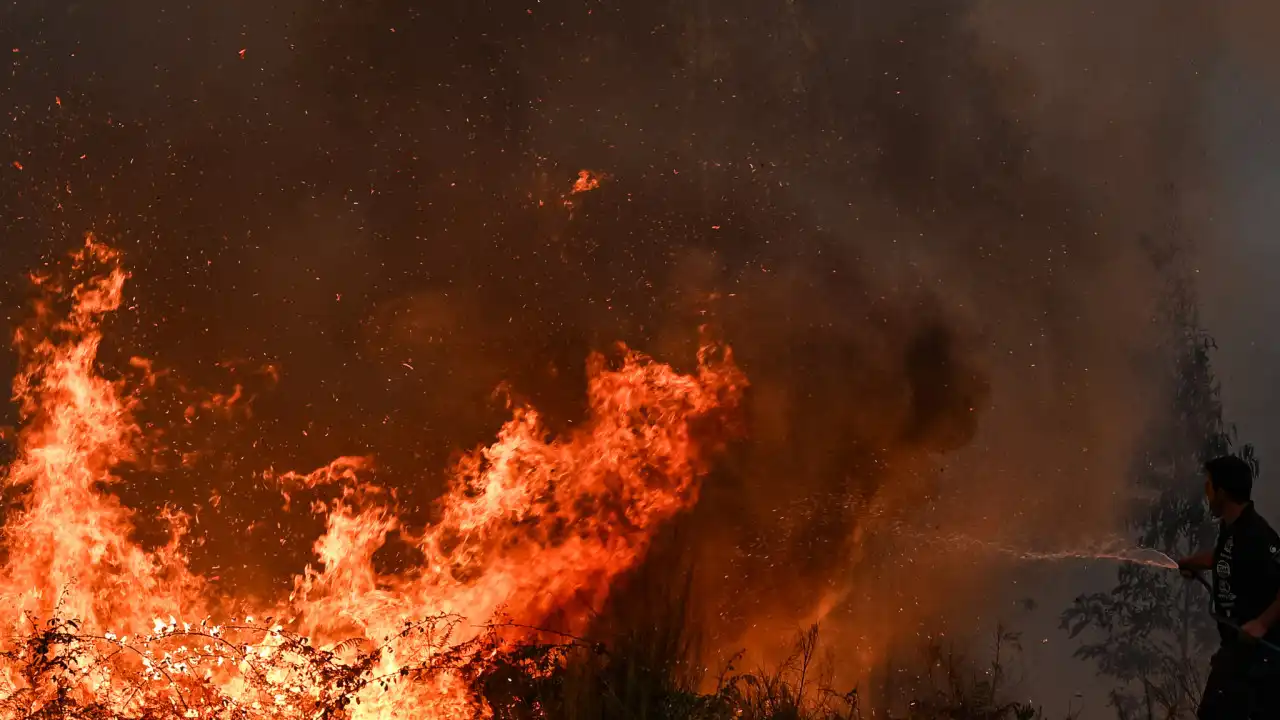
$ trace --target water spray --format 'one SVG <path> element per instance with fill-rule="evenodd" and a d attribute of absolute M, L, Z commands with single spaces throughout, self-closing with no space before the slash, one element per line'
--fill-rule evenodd
<path fill-rule="evenodd" d="M 1175 570 L 1179 567 L 1177 561 L 1164 553 L 1153 548 L 1125 547 L 1120 541 L 1115 541 L 1091 548 L 1073 550 L 1041 551 L 1026 550 L 966 536 L 953 536 L 943 539 L 946 543 L 955 546 L 967 546 L 976 547 L 987 551 L 1025 561 L 1102 560 L 1135 564 L 1157 568 Z"/>
<path fill-rule="evenodd" d="M 1135 563 L 1147 566 L 1176 570 L 1180 569 L 1179 563 L 1164 553 L 1150 548 L 1136 548 L 1114 552 L 1094 552 L 1022 553 L 1018 555 L 1021 559 L 1036 560 L 1086 559 L 1101 559 Z M 1280 646 L 1261 638 L 1253 638 L 1245 633 L 1241 625 L 1216 613 L 1211 613 L 1210 617 L 1216 622 L 1235 631 L 1248 642 L 1256 641 L 1261 646 L 1280 655 Z M 1212 596 L 1214 587 L 1198 572 L 1190 572 L 1183 575 L 1201 584 Z"/>
<path fill-rule="evenodd" d="M 944 541 L 954 546 L 971 546 L 1026 561 L 1099 560 L 1103 560 L 1137 564 L 1149 567 L 1172 570 L 1181 570 L 1178 562 L 1165 553 L 1152 548 L 1134 547 L 1124 547 L 1117 541 L 1092 549 L 1068 550 L 1045 552 L 1022 550 L 1005 545 L 966 536 L 950 536 Z M 1248 642 L 1256 642 L 1261 646 L 1280 655 L 1280 646 L 1261 638 L 1253 638 L 1245 633 L 1241 625 L 1216 613 L 1211 613 L 1211 619 L 1241 635 Z M 1183 574 L 1201 585 L 1213 595 L 1212 585 L 1197 571 Z"/>
<path fill-rule="evenodd" d="M 1034 552 L 1015 553 L 1021 560 L 1106 560 L 1130 563 L 1164 569 L 1178 569 L 1178 563 L 1163 552 L 1150 548 L 1134 548 L 1130 549 L 1085 551 Z"/>
<path fill-rule="evenodd" d="M 1008 547 L 964 537 L 966 543 L 979 545 L 988 549 L 1023 560 L 1042 561 L 1071 560 L 1108 560 L 1132 563 L 1150 567 L 1174 570 L 1181 569 L 1177 561 L 1161 551 L 1151 548 L 1109 549 L 1101 549 L 1093 551 L 1069 551 L 1047 552 L 1019 551 Z M 1280 646 L 1261 638 L 1253 638 L 1245 633 L 1241 625 L 1216 613 L 1211 613 L 1210 617 L 1216 622 L 1236 632 L 1247 642 L 1256 642 L 1261 646 L 1280 655 Z M 1213 586 L 1199 572 L 1190 572 L 1183 575 L 1199 583 L 1213 596 Z"/>

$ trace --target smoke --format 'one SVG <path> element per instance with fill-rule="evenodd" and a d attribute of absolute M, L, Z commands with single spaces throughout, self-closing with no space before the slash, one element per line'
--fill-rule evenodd
<path fill-rule="evenodd" d="M 1240 440 L 1256 444 L 1264 473 L 1257 494 L 1264 514 L 1280 497 L 1270 479 L 1273 460 L 1280 450 L 1273 440 L 1278 421 L 1275 373 L 1278 349 L 1267 321 L 1280 301 L 1275 291 L 1275 199 L 1280 180 L 1275 171 L 1277 157 L 1274 145 L 1267 139 L 1280 119 L 1280 103 L 1276 103 L 1276 48 L 1262 39 L 1263 29 L 1280 18 L 1275 7 L 1258 3 L 1232 3 L 1224 14 L 1224 49 L 1210 84 L 1208 116 L 1208 169 L 1214 182 L 1204 205 L 1212 212 L 1201 267 L 1203 318 L 1219 342 L 1215 368 L 1222 385 L 1227 419 L 1239 424 Z"/>
<path fill-rule="evenodd" d="M 253 423 L 225 430 L 236 460 L 207 475 L 226 501 L 201 553 L 206 563 L 245 546 L 266 560 L 221 573 L 257 586 L 304 563 L 316 528 L 255 510 L 253 474 L 267 467 L 319 467 L 337 454 L 372 452 L 422 523 L 446 457 L 489 437 L 504 413 L 490 395 L 502 382 L 563 428 L 580 419 L 585 356 L 616 341 L 687 363 L 702 323 L 729 341 L 752 383 L 749 439 L 707 484 L 685 536 L 716 643 L 767 651 L 804 621 L 826 618 L 854 655 L 854 675 L 991 601 L 970 573 L 990 571 L 988 559 L 931 555 L 920 538 L 960 534 L 1053 547 L 1113 530 L 1135 441 L 1156 398 L 1147 380 L 1159 333 L 1150 320 L 1164 284 L 1141 238 L 1194 236 L 1210 227 L 1215 201 L 1202 141 L 1205 85 L 1223 48 L 1238 48 L 1238 63 L 1260 67 L 1267 53 L 1256 11 L 1246 3 L 1171 9 L 1164 3 L 1037 5 L 1009 2 L 859 2 L 447 3 L 429 8 L 383 0 L 355 5 L 234 3 L 193 10 L 140 1 L 121 9 L 73 4 L 7 7 L 0 28 L 15 71 L 4 77 L 3 214 L 9 279 L 91 227 L 121 245 L 136 274 L 135 324 L 122 341 L 201 382 L 225 382 L 212 362 L 235 357 L 279 364 L 282 383 L 257 403 Z M 563 202 L 581 168 L 608 173 L 601 187 Z M 135 502 L 165 503 L 164 490 L 143 483 Z"/>

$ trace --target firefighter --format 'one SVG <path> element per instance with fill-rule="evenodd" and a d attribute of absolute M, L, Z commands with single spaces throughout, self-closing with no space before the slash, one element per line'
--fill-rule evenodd
<path fill-rule="evenodd" d="M 1253 472 L 1251 466 L 1239 457 L 1223 456 L 1205 463 L 1205 490 L 1210 510 L 1221 526 L 1214 548 L 1180 560 L 1178 564 L 1184 576 L 1193 577 L 1200 571 L 1212 572 L 1213 609 L 1222 642 L 1211 662 L 1210 672 L 1198 712 L 1199 720 L 1275 720 L 1280 717 L 1280 655 L 1274 650 L 1280 642 L 1280 536 L 1256 510 L 1252 501 Z"/>

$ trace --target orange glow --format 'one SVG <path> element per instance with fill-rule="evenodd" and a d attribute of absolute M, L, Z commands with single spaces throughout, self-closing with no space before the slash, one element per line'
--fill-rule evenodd
<path fill-rule="evenodd" d="M 603 176 L 588 170 L 580 170 L 570 194 L 578 194 L 594 190 L 599 188 L 602 180 Z"/>
<path fill-rule="evenodd" d="M 563 205 L 572 210 L 575 206 L 575 201 L 573 196 L 578 195 L 598 189 L 603 181 L 607 180 L 608 176 L 601 173 L 583 169 L 579 171 L 577 179 L 574 182 L 568 194 L 563 197 Z"/>
<path fill-rule="evenodd" d="M 655 529 L 694 503 L 711 458 L 733 429 L 745 381 L 728 349 L 708 344 L 699 353 L 697 370 L 687 375 L 623 347 L 615 365 L 596 355 L 589 364 L 587 419 L 566 435 L 552 437 L 535 409 L 516 406 L 494 443 L 459 460 L 430 527 L 411 539 L 426 561 L 405 575 L 378 574 L 372 558 L 394 529 L 404 533 L 391 492 L 377 483 L 375 459 L 344 456 L 311 473 L 289 472 L 271 476 L 293 510 L 324 513 L 327 531 L 313 543 L 315 562 L 295 579 L 293 593 L 243 616 L 246 599 L 216 596 L 206 580 L 191 572 L 185 554 L 188 518 L 176 510 L 165 513 L 171 540 L 152 550 L 134 541 L 134 516 L 109 491 L 119 469 L 138 462 L 143 435 L 133 416 L 140 403 L 136 390 L 155 382 L 157 373 L 145 359 L 128 363 L 135 377 L 113 382 L 103 377 L 98 357 L 104 318 L 120 308 L 127 276 L 115 251 L 91 238 L 72 258 L 69 281 L 53 274 L 32 278 L 42 294 L 30 322 L 15 338 L 23 366 L 13 386 L 22 414 L 15 458 L 3 481 L 22 501 L 3 528 L 6 557 L 0 581 L 0 620 L 8 629 L 0 653 L 0 714 L 68 716 L 96 704 L 111 717 L 470 718 L 480 711 L 457 670 L 462 661 L 538 633 L 530 627 L 579 632 L 608 598 L 611 581 L 643 558 Z M 228 411 L 248 402 L 240 386 L 187 411 Z"/>

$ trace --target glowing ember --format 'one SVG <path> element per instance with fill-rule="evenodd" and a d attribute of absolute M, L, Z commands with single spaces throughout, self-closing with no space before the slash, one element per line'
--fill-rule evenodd
<path fill-rule="evenodd" d="M 700 351 L 697 371 L 687 376 L 625 348 L 615 370 L 597 356 L 590 363 L 588 420 L 564 437 L 550 437 L 535 410 L 517 407 L 494 443 L 458 462 L 433 524 L 412 540 L 426 561 L 404 575 L 379 575 L 372 556 L 400 525 L 389 494 L 373 481 L 373 460 L 346 456 L 310 474 L 287 473 L 274 478 L 288 500 L 331 486 L 342 488 L 338 500 L 310 502 L 327 517 L 327 532 L 313 544 L 317 563 L 295 580 L 293 594 L 247 618 L 211 619 L 244 599 L 215 597 L 203 578 L 190 573 L 183 551 L 185 516 L 170 512 L 171 542 L 153 551 L 136 544 L 131 512 L 105 491 L 146 440 L 132 417 L 139 403 L 133 390 L 155 380 L 147 361 L 130 362 L 142 381 L 110 382 L 98 373 L 102 318 L 120 307 L 126 277 L 115 252 L 91 238 L 72 260 L 72 282 L 54 276 L 33 278 L 44 294 L 31 323 L 16 336 L 23 367 L 13 387 L 23 414 L 16 455 L 4 482 L 22 501 L 3 528 L 6 558 L 0 585 L 0 619 L 10 631 L 0 659 L 0 714 L 5 717 L 432 718 L 473 716 L 480 708 L 465 686 L 468 668 L 533 633 L 531 625 L 578 632 L 607 599 L 611 580 L 642 558 L 655 528 L 696 501 L 699 480 L 735 414 L 745 381 L 726 349 L 709 346 Z M 211 397 L 202 408 L 229 408 L 242 402 L 243 390 Z"/>
<path fill-rule="evenodd" d="M 563 197 L 563 204 L 566 208 L 573 209 L 575 205 L 575 201 L 573 196 L 578 195 L 598 189 L 603 181 L 609 178 L 603 174 L 584 169 L 579 171 L 578 176 L 571 188 L 569 193 Z"/>
<path fill-rule="evenodd" d="M 578 194 L 594 190 L 599 188 L 602 180 L 603 176 L 588 170 L 581 170 L 577 179 L 574 184 L 570 194 Z"/>

